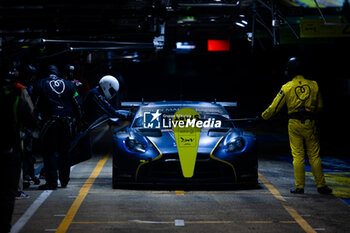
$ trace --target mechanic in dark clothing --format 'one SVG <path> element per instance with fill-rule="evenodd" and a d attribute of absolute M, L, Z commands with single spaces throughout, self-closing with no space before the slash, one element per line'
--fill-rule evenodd
<path fill-rule="evenodd" d="M 58 69 L 54 66 L 49 66 L 49 77 L 38 81 L 37 85 L 34 91 L 33 95 L 37 97 L 37 108 L 43 121 L 43 125 L 41 133 L 42 147 L 42 152 L 44 160 L 44 164 L 46 171 L 46 184 L 39 186 L 39 190 L 53 190 L 57 188 L 57 169 L 59 172 L 59 179 L 62 187 L 66 187 L 68 183 L 70 174 L 70 166 L 68 152 L 70 144 L 73 139 L 72 130 L 73 117 L 77 117 L 80 121 L 81 117 L 81 102 L 80 97 L 75 88 L 73 83 L 67 80 L 58 77 Z"/>
<path fill-rule="evenodd" d="M 3 123 L 1 128 L 2 136 L 0 142 L 1 155 L 0 170 L 0 177 L 2 177 L 2 183 L 0 187 L 0 232 L 9 232 L 11 228 L 11 224 L 12 214 L 14 209 L 15 197 L 17 193 L 21 167 L 20 142 L 20 130 L 21 124 L 36 125 L 36 120 L 32 112 L 32 107 L 26 98 L 23 98 L 23 86 L 14 82 L 13 77 L 3 77 L 2 75 L 0 86 L 0 102 L 2 110 L 2 119 Z"/>
<path fill-rule="evenodd" d="M 83 106 L 84 112 L 84 125 L 89 126 L 100 117 L 106 115 L 113 118 L 117 118 L 126 119 L 129 115 L 128 111 L 121 110 L 117 110 L 121 103 L 117 104 L 118 101 L 114 99 L 117 98 L 117 94 L 119 89 L 119 81 L 114 77 L 110 75 L 106 75 L 100 79 L 98 86 L 90 90 L 84 100 Z M 117 103 L 113 104 L 110 103 Z"/>

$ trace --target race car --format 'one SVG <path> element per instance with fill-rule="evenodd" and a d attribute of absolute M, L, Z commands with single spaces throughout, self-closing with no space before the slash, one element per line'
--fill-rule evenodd
<path fill-rule="evenodd" d="M 223 106 L 217 103 L 194 101 L 161 101 L 140 105 L 130 125 L 113 131 L 113 188 L 117 188 L 119 184 L 140 183 L 165 184 L 215 184 L 219 183 L 228 184 L 257 184 L 258 175 L 257 171 L 258 165 L 255 135 L 236 127 L 234 121 Z M 202 126 L 204 121 L 211 121 L 200 129 L 198 145 L 192 177 L 185 177 L 179 157 L 178 145 L 180 141 L 175 138 L 173 121 L 175 113 L 184 108 L 194 110 L 199 114 Z"/>

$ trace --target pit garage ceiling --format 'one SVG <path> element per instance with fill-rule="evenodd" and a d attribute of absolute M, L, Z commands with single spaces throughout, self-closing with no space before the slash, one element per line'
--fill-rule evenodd
<path fill-rule="evenodd" d="M 0 4 L 0 45 L 3 51 L 14 52 L 13 47 L 21 48 L 25 46 L 30 47 L 37 44 L 62 42 L 65 47 L 57 49 L 53 53 L 80 48 L 105 50 L 118 49 L 138 51 L 145 50 L 152 53 L 156 50 L 163 49 L 167 51 L 173 51 L 177 41 L 191 41 L 195 43 L 203 43 L 203 40 L 212 39 L 247 39 L 252 31 L 257 31 L 257 37 L 267 37 L 274 46 L 278 45 L 278 35 L 274 29 L 285 28 L 297 39 L 299 35 L 297 19 L 306 16 L 320 17 L 319 11 L 311 5 L 305 5 L 303 1 L 281 0 L 120 0 L 116 1 L 106 0 L 93 1 L 87 0 L 83 2 L 75 0 L 53 0 L 49 1 L 39 0 L 2 0 Z M 326 14 L 340 15 L 339 0 L 334 7 L 321 9 Z M 320 0 L 320 7 L 324 7 L 323 1 Z M 255 25 L 253 30 L 253 20 Z"/>
<path fill-rule="evenodd" d="M 254 5 L 268 28 L 271 24 L 271 12 L 267 9 L 272 7 L 272 3 L 276 2 L 279 9 L 287 16 L 294 15 L 315 14 L 319 13 L 314 9 L 308 9 L 297 7 L 292 4 L 286 4 L 286 1 L 249 0 L 145 0 L 120 0 L 116 1 L 106 0 L 95 1 L 87 0 L 83 2 L 75 0 L 53 0 L 49 1 L 35 0 L 2 0 L 0 4 L 0 37 L 13 37 L 25 39 L 34 38 L 67 39 L 110 40 L 152 42 L 154 37 L 162 33 L 162 25 L 175 25 L 197 27 L 208 27 L 212 29 L 216 27 L 231 26 L 240 15 L 252 16 Z"/>

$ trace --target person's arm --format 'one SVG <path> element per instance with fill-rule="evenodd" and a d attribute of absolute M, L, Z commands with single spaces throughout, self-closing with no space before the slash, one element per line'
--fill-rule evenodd
<path fill-rule="evenodd" d="M 34 129 L 38 127 L 38 121 L 35 115 L 34 114 L 34 106 L 30 96 L 29 95 L 26 87 L 24 87 L 21 89 L 21 93 L 18 105 L 19 118 L 22 123 L 26 126 L 30 127 L 30 128 Z"/>
<path fill-rule="evenodd" d="M 33 89 L 31 97 L 34 105 L 34 113 L 37 118 L 39 118 L 40 108 L 40 99 L 43 97 L 40 97 L 41 93 L 41 87 L 42 89 L 41 81 L 39 81 L 35 83 L 34 82 Z"/>
<path fill-rule="evenodd" d="M 93 99 L 104 113 L 110 117 L 115 118 L 119 118 L 126 119 L 128 115 L 126 112 L 128 111 L 119 111 L 114 108 L 103 96 L 99 94 L 100 95 L 95 95 L 94 94 Z"/>
<path fill-rule="evenodd" d="M 316 112 L 320 112 L 322 110 L 323 106 L 323 101 L 322 97 L 320 93 L 320 91 L 318 91 L 317 96 L 317 105 Z"/>
<path fill-rule="evenodd" d="M 285 98 L 285 94 L 282 86 L 282 88 L 274 99 L 270 106 L 261 114 L 262 118 L 266 120 L 270 119 L 273 116 L 279 112 L 284 105 L 286 101 Z"/>
<path fill-rule="evenodd" d="M 81 120 L 83 116 L 82 109 L 82 101 L 80 97 L 80 96 L 76 90 L 74 86 L 73 87 L 73 94 L 72 98 L 75 109 L 75 113 L 78 120 Z"/>

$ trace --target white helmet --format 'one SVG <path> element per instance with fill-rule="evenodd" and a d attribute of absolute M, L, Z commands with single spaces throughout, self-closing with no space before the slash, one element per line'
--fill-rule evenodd
<path fill-rule="evenodd" d="M 101 87 L 105 97 L 109 100 L 113 98 L 117 93 L 119 89 L 119 82 L 115 77 L 110 75 L 106 75 L 101 78 L 99 82 L 100 87 Z"/>

